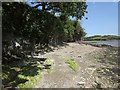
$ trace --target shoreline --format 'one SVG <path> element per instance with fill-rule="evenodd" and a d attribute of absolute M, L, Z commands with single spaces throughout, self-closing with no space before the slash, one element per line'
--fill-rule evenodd
<path fill-rule="evenodd" d="M 107 47 L 116 48 L 120 48 L 120 46 L 114 46 L 106 44 L 99 44 L 93 43 L 82 41 L 83 44 L 88 45 L 94 46 L 97 47 Z M 97 41 L 92 41 L 95 42 Z"/>
<path fill-rule="evenodd" d="M 73 87 L 76 88 L 80 86 L 77 86 L 77 82 L 81 81 L 84 82 L 85 89 L 86 88 L 97 88 L 97 86 L 93 87 L 95 81 L 99 84 L 101 84 L 101 88 L 116 88 L 119 86 L 117 82 L 115 81 L 111 81 L 111 78 L 113 78 L 117 79 L 117 77 L 111 75 L 113 74 L 108 74 L 110 75 L 108 78 L 107 74 L 112 72 L 115 73 L 114 68 L 117 68 L 117 51 L 119 50 L 110 47 L 113 47 L 111 46 L 106 45 L 100 46 L 95 46 L 87 44 L 88 45 L 81 43 L 82 44 L 76 43 L 68 43 L 67 42 L 68 46 L 63 46 L 58 49 L 57 49 L 53 52 L 46 53 L 44 57 L 51 58 L 54 60 L 55 60 L 55 64 L 54 71 L 48 74 L 45 74 L 44 77 L 43 81 L 39 83 L 42 83 L 42 85 L 36 87 L 43 88 L 55 87 L 60 88 L 62 87 L 67 88 Z M 77 72 L 75 73 L 68 67 L 66 65 L 64 59 L 69 59 L 74 59 L 77 63 L 79 66 L 79 68 Z M 82 78 L 84 78 L 84 81 L 82 81 L 81 77 Z M 53 84 L 49 84 L 50 81 Z M 105 71 L 108 69 L 109 69 L 109 71 Z M 55 81 L 59 81 L 61 82 L 55 82 Z M 67 77 L 68 77 L 68 79 L 64 78 Z M 69 78 L 69 82 L 68 80 Z M 76 85 L 75 83 L 76 81 Z M 113 64 L 114 63 L 116 64 Z M 102 72 L 103 71 L 105 72 Z M 74 83 L 71 83 L 72 82 Z"/>

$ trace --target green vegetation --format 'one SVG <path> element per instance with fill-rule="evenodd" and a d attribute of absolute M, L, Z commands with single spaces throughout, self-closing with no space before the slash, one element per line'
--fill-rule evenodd
<path fill-rule="evenodd" d="M 44 65 L 48 72 L 52 71 L 53 69 L 54 64 L 54 60 L 48 59 L 44 62 Z"/>
<path fill-rule="evenodd" d="M 22 73 L 18 74 L 18 77 L 22 79 L 25 79 L 29 81 L 26 81 L 25 83 L 22 83 L 18 85 L 19 88 L 34 88 L 36 86 L 36 84 L 38 84 L 39 81 L 40 81 L 41 78 L 41 72 L 42 72 L 41 68 L 42 68 L 42 65 L 38 63 L 34 63 L 34 64 L 32 63 L 33 64 L 28 66 L 28 68 L 25 67 L 24 69 L 25 69 L 25 71 L 23 71 Z M 37 72 L 37 74 L 35 76 L 29 76 Z M 35 70 L 36 68 L 39 68 L 39 69 Z M 32 69 L 28 71 L 28 69 Z M 31 66 L 33 66 L 32 68 Z M 23 75 L 22 73 L 24 73 Z M 36 64 L 38 64 L 36 65 Z M 35 67 L 35 66 L 37 66 Z M 27 71 L 26 70 L 27 70 Z"/>
<path fill-rule="evenodd" d="M 36 4 L 32 7 L 23 2 L 5 2 L 3 3 L 2 4 L 2 53 L 2 69 L 3 67 L 2 73 L 3 71 L 2 79 L 4 87 L 16 87 L 25 88 L 32 87 L 37 83 L 40 78 L 40 73 L 43 69 L 43 65 L 45 64 L 45 68 L 49 69 L 48 70 L 48 72 L 52 68 L 49 61 L 45 61 L 45 63 L 39 65 L 37 61 L 36 63 L 36 58 L 32 57 L 37 54 L 48 50 L 51 51 L 53 50 L 50 47 L 51 45 L 54 46 L 63 44 L 63 42 L 74 41 L 82 40 L 80 39 L 85 36 L 85 34 L 84 30 L 78 21 L 87 13 L 86 9 L 87 7 L 86 2 L 69 2 L 71 3 L 63 2 L 30 2 L 34 4 Z M 76 19 L 71 21 L 70 16 L 74 17 Z M 42 6 L 41 10 L 37 7 Z M 58 13 L 59 15 L 57 16 L 54 14 Z M 39 63 L 41 60 L 41 58 L 39 58 Z M 31 58 L 33 59 L 35 60 L 31 60 Z M 75 67 L 73 63 L 74 69 Z"/>
<path fill-rule="evenodd" d="M 38 49 L 49 47 L 49 45 L 53 45 L 54 46 L 60 44 L 61 44 L 64 42 L 72 41 L 76 41 L 81 40 L 82 37 L 86 35 L 85 34 L 84 30 L 77 20 L 79 20 L 85 15 L 87 6 L 85 2 L 77 3 L 59 3 L 49 2 L 37 3 L 39 4 L 34 7 L 31 7 L 24 3 L 20 2 L 14 2 L 10 3 L 8 2 L 4 2 L 2 6 L 3 8 L 2 12 L 2 16 L 3 42 L 3 63 L 7 63 L 9 61 L 16 60 L 15 56 L 16 58 L 20 60 L 26 58 L 26 56 L 29 52 L 29 54 L 33 52 L 34 53 L 35 48 L 38 46 L 42 47 Z M 72 16 L 76 18 L 76 20 L 70 20 L 69 17 Z M 42 6 L 43 7 L 42 10 L 38 10 L 37 8 L 38 6 Z M 58 16 L 55 16 L 55 13 L 62 13 Z M 48 10 L 52 10 L 52 12 L 48 12 Z M 15 46 L 17 42 L 19 46 Z M 80 11 L 81 13 L 78 12 Z M 52 21 L 52 25 L 51 23 Z"/>
<path fill-rule="evenodd" d="M 64 25 L 64 32 L 65 36 L 64 37 L 64 41 L 68 42 L 75 41 L 80 41 L 86 34 L 84 30 L 80 24 L 78 24 L 80 23 L 73 20 L 70 20 L 69 17 L 66 21 L 66 23 Z M 74 24 L 77 23 L 76 27 L 75 28 Z"/>
<path fill-rule="evenodd" d="M 53 60 L 47 60 L 43 63 L 45 64 L 40 64 L 40 62 L 38 61 L 31 61 L 26 65 L 22 66 L 22 67 L 14 65 L 13 63 L 12 66 L 8 65 L 10 66 L 6 65 L 8 66 L 3 66 L 3 71 L 2 76 L 3 74 L 2 81 L 3 79 L 3 84 L 6 84 L 7 87 L 12 86 L 12 87 L 27 88 L 34 88 L 39 81 L 40 81 L 41 77 L 41 73 L 43 70 L 44 69 L 45 69 L 49 72 L 52 70 L 54 62 Z"/>
<path fill-rule="evenodd" d="M 96 36 L 86 37 L 83 39 L 86 41 L 100 41 L 113 40 L 120 40 L 120 36 L 110 35 L 103 35 L 105 36 L 98 35 L 94 35 Z"/>
<path fill-rule="evenodd" d="M 7 65 L 3 66 L 2 74 L 3 78 L 2 76 L 2 82 L 4 86 L 5 84 L 5 87 L 12 87 L 10 86 L 15 87 L 26 88 L 30 88 L 35 87 L 36 83 L 37 85 L 37 80 L 38 82 L 41 78 L 42 65 L 36 61 L 32 62 L 32 61 L 26 65 L 21 66 L 17 66 L 18 64 L 18 63 L 10 65 Z"/>
<path fill-rule="evenodd" d="M 74 59 L 70 59 L 65 62 L 70 65 L 69 66 L 69 67 L 76 72 L 78 69 L 78 65 L 75 61 Z"/>

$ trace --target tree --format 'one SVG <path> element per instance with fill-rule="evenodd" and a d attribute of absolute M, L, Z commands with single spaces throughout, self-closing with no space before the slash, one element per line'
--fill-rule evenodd
<path fill-rule="evenodd" d="M 65 24 L 63 25 L 64 27 L 64 31 L 65 35 L 64 39 L 65 37 L 64 41 L 73 41 L 74 29 L 75 29 L 74 25 L 74 21 L 69 19 L 68 17 L 66 20 L 67 21 L 61 21 Z"/>
<path fill-rule="evenodd" d="M 32 2 L 30 3 L 35 4 L 34 8 L 42 7 L 41 10 L 44 11 L 50 11 L 50 13 L 54 15 L 56 13 L 61 13 L 62 16 L 64 14 L 66 16 L 70 16 L 78 18 L 76 19 L 81 19 L 85 14 L 86 13 L 88 12 L 86 10 L 87 6 L 86 2 Z"/>
<path fill-rule="evenodd" d="M 72 41 L 73 40 L 74 30 L 75 29 L 74 22 L 69 19 L 68 20 L 69 16 L 71 16 L 81 19 L 84 15 L 86 12 L 86 8 L 87 6 L 85 2 L 75 3 L 51 2 L 43 2 L 39 3 L 33 7 L 31 7 L 24 3 L 20 2 L 6 2 L 1 6 L 3 6 L 2 17 L 3 17 L 2 21 L 3 27 L 3 50 L 4 57 L 9 57 L 11 58 L 6 58 L 8 59 L 12 58 L 11 56 L 18 55 L 16 51 L 16 53 L 11 53 L 15 50 L 20 52 L 18 53 L 21 53 L 21 56 L 16 56 L 18 57 L 22 57 L 23 54 L 26 55 L 24 45 L 28 46 L 26 45 L 30 44 L 28 45 L 32 46 L 28 49 L 30 50 L 30 49 L 34 50 L 36 45 L 40 44 L 40 45 L 44 46 L 48 46 L 50 44 L 55 44 L 55 45 L 64 41 Z M 20 45 L 19 50 L 16 46 L 15 48 L 15 43 L 19 43 Z M 60 13 L 60 16 L 58 17 L 55 16 L 55 13 Z M 6 36 L 9 36 L 12 35 L 11 37 L 12 39 L 9 38 L 9 40 L 6 39 Z M 41 10 L 37 9 L 40 5 L 42 8 Z M 18 37 L 23 38 L 18 40 L 17 40 L 16 37 Z M 6 35 L 4 34 L 9 33 Z M 28 43 L 24 43 L 25 42 L 26 42 Z M 66 40 L 65 39 L 66 36 Z M 31 50 L 30 52 L 32 52 Z M 5 58 L 4 60 L 6 60 Z"/>
<path fill-rule="evenodd" d="M 74 34 L 75 38 L 77 36 L 78 38 L 77 33 L 77 29 L 76 31 L 78 20 L 81 19 L 85 14 L 86 13 L 87 13 L 86 9 L 87 7 L 86 2 L 70 2 L 66 3 L 62 2 L 31 2 L 34 6 L 32 7 L 36 8 L 40 7 L 42 12 L 43 11 L 49 12 L 54 15 L 56 14 L 54 13 L 59 13 L 60 15 L 60 20 L 62 21 L 63 27 L 64 25 L 67 21 L 66 21 L 69 16 L 75 17 L 76 19 L 76 21 L 74 27 L 75 30 L 73 30 L 75 35 Z M 64 31 L 67 33 L 69 33 L 68 38 L 72 38 L 71 34 L 70 36 L 71 33 L 69 32 L 71 32 L 68 28 L 64 27 Z M 74 39 L 77 40 L 77 38 Z M 69 31 L 66 31 L 67 30 Z"/>
<path fill-rule="evenodd" d="M 77 22 L 75 20 L 72 20 L 68 18 L 67 17 L 66 21 L 62 20 L 64 21 L 60 20 L 65 24 L 63 25 L 64 27 L 65 39 L 63 40 L 68 41 L 79 41 L 86 35 L 85 30 L 84 30 L 79 22 L 78 21 L 77 24 L 76 28 L 74 24 Z M 75 32 L 75 30 L 76 30 L 76 31 Z"/>
<path fill-rule="evenodd" d="M 82 39 L 86 34 L 85 30 L 84 30 L 79 22 L 77 22 L 77 26 L 75 28 L 75 33 L 74 37 L 75 41 L 81 41 Z M 76 22 L 76 21 L 75 20 L 75 22 Z"/>

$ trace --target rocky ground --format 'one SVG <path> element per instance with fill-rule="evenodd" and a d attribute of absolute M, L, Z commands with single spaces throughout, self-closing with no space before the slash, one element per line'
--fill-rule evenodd
<path fill-rule="evenodd" d="M 47 71 L 42 72 L 42 78 L 41 80 L 36 87 L 37 88 L 118 88 L 120 79 L 119 80 L 118 71 L 119 71 L 118 64 L 118 50 L 111 47 L 97 47 L 89 45 L 74 43 L 69 43 L 65 46 L 63 46 L 55 49 L 54 51 L 46 53 L 47 54 L 42 55 L 42 57 L 46 57 L 50 59 L 54 60 L 54 64 L 53 69 L 51 72 L 45 72 Z M 74 59 L 77 63 L 79 66 L 78 70 L 76 72 L 71 69 L 65 62 L 68 59 Z M 39 57 L 41 57 L 40 55 Z"/>

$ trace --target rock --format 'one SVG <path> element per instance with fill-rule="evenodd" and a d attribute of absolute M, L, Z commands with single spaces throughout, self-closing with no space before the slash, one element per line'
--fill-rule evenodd
<path fill-rule="evenodd" d="M 79 85 L 79 88 L 85 88 L 85 84 L 84 86 L 85 82 L 78 82 L 77 85 Z"/>
<path fill-rule="evenodd" d="M 44 62 L 45 61 L 40 61 L 40 64 L 43 64 Z"/>
<path fill-rule="evenodd" d="M 78 82 L 77 85 L 84 85 L 86 83 L 84 82 Z"/>
<path fill-rule="evenodd" d="M 78 57 L 82 58 L 81 57 L 80 54 Z"/>
<path fill-rule="evenodd" d="M 15 42 L 15 47 L 20 47 L 20 44 L 17 42 Z"/>
<path fill-rule="evenodd" d="M 103 88 L 101 87 L 101 83 L 99 83 L 96 81 L 94 81 L 93 86 L 94 87 L 98 89 L 99 89 Z"/>

